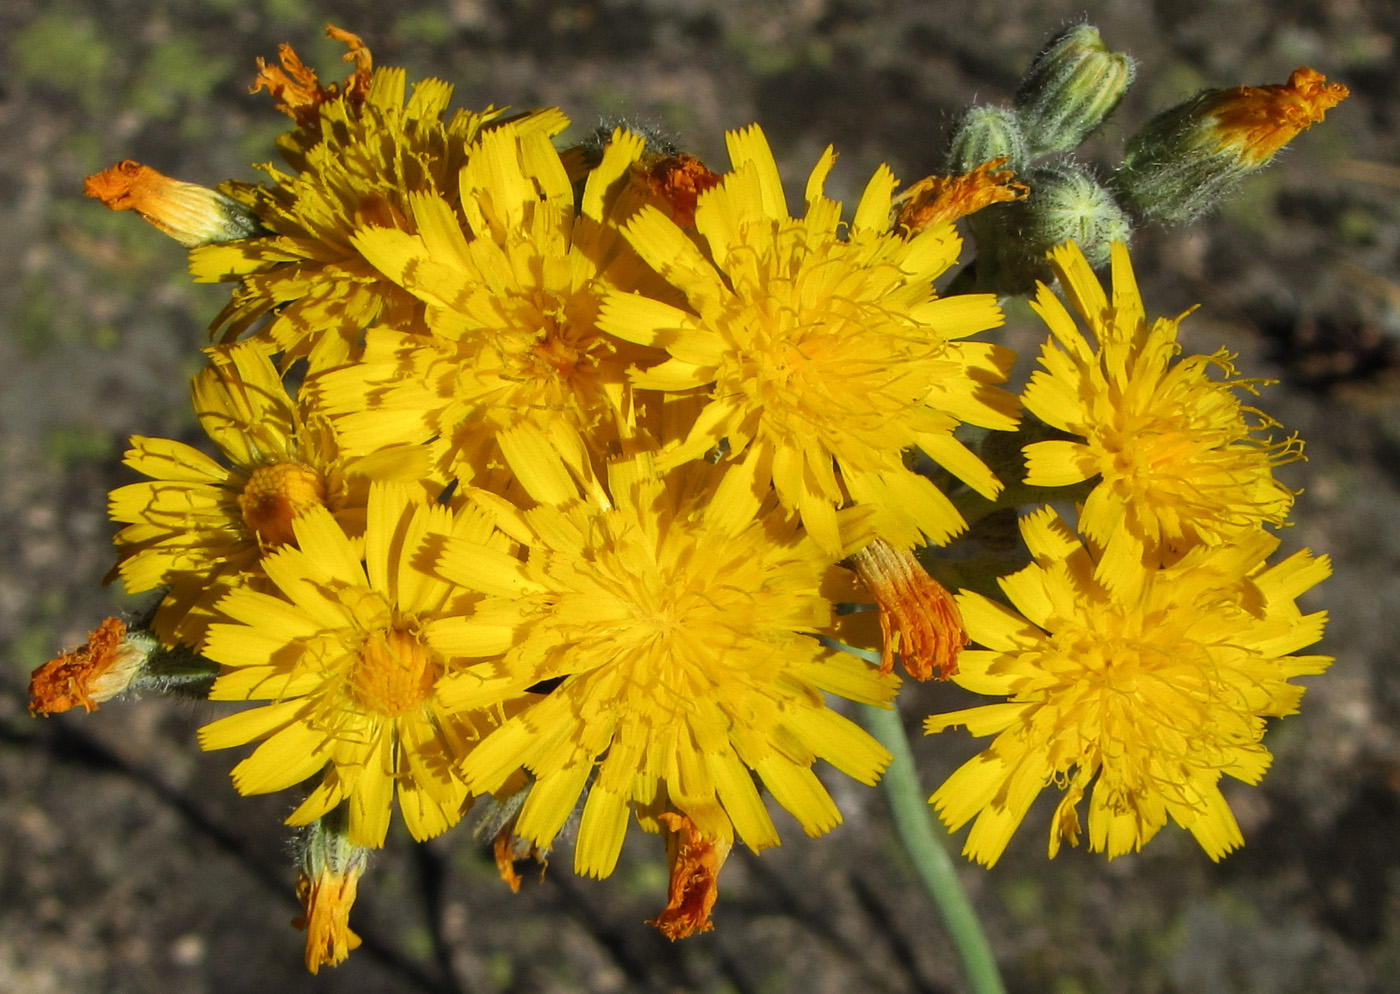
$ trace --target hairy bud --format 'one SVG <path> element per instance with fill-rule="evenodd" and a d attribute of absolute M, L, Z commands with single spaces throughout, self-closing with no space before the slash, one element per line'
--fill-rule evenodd
<path fill-rule="evenodd" d="M 1016 113 L 1013 109 L 979 104 L 968 109 L 958 124 L 950 143 L 947 164 L 948 172 L 955 175 L 969 173 L 983 163 L 997 159 L 1004 159 L 1004 167 L 1018 173 L 1028 162 L 1027 144 Z"/>
<path fill-rule="evenodd" d="M 1068 28 L 1053 38 L 1032 63 L 1017 92 L 1016 103 L 1030 155 L 1034 157 L 1073 150 L 1100 125 L 1115 108 L 1135 78 L 1135 63 L 1127 54 L 1110 52 L 1104 44 L 1097 29 L 1086 23 Z"/>
<path fill-rule="evenodd" d="M 1130 139 L 1124 159 L 1112 182 L 1115 193 L 1137 216 L 1167 223 L 1186 223 L 1215 205 L 1238 180 L 1266 166 L 1277 152 L 1301 131 L 1322 120 L 1326 111 L 1349 95 L 1346 86 L 1328 83 L 1322 75 L 1306 67 L 1294 71 L 1286 83 L 1261 87 L 1247 86 L 1207 91 L 1156 116 Z"/>

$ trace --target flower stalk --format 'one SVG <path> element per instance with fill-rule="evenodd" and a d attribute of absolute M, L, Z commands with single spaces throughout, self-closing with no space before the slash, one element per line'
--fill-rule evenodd
<path fill-rule="evenodd" d="M 933 827 L 925 793 L 919 783 L 907 737 L 897 710 L 868 707 L 863 709 L 863 726 L 890 752 L 893 757 L 880 782 L 888 800 L 898 837 L 930 900 L 939 913 L 957 953 L 971 994 L 1004 994 L 1005 989 L 989 942 L 976 912 L 958 876 L 946 844 Z"/>

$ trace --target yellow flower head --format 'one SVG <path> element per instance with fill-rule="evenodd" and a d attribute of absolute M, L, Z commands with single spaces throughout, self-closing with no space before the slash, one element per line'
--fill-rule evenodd
<path fill-rule="evenodd" d="M 1261 741 L 1266 719 L 1294 713 L 1303 689 L 1287 682 L 1291 677 L 1322 672 L 1330 658 L 1290 654 L 1319 640 L 1326 615 L 1300 613 L 1294 600 L 1329 574 L 1328 562 L 1303 551 L 1273 566 L 1262 565 L 1278 541 L 1259 530 L 1230 546 L 1198 547 L 1171 568 L 1132 567 L 1112 588 L 1094 579 L 1094 557 L 1048 507 L 1023 518 L 1022 531 L 1034 562 L 999 582 L 1015 611 L 969 591 L 958 598 L 971 638 L 985 649 L 962 651 L 956 682 L 975 693 L 1006 696 L 1007 701 L 934 716 L 925 723 L 930 734 L 961 724 L 978 736 L 997 735 L 990 746 L 955 772 L 929 799 L 952 831 L 976 817 L 963 852 L 983 864 L 994 864 L 1040 791 L 1052 783 L 1065 793 L 1050 827 L 1049 854 L 1055 856 L 1062 838 L 1074 843 L 1080 831 L 1076 806 L 1090 788 L 1088 835 L 1090 848 L 1113 857 L 1140 848 L 1170 819 L 1191 831 L 1211 859 L 1219 859 L 1244 841 L 1217 784 L 1223 774 L 1255 784 L 1272 759 Z"/>
<path fill-rule="evenodd" d="M 217 605 L 228 621 L 211 625 L 204 653 L 223 667 L 210 693 L 211 700 L 267 700 L 275 702 L 226 717 L 200 729 L 201 747 L 213 750 L 266 739 L 232 771 L 234 787 L 243 794 L 273 792 L 320 774 L 320 783 L 288 819 L 288 824 L 307 825 L 345 802 L 348 813 L 346 837 L 353 846 L 377 847 L 383 844 L 396 788 L 407 829 L 419 840 L 440 834 L 459 820 L 470 795 L 455 767 L 479 737 L 498 722 L 494 712 L 448 713 L 439 697 L 440 686 L 464 664 L 438 647 L 439 630 L 470 616 L 479 596 L 422 570 L 450 537 L 504 555 L 511 545 L 482 514 L 469 508 L 455 515 L 443 505 L 412 499 L 407 487 L 376 483 L 370 490 L 363 553 L 324 507 L 314 507 L 292 520 L 296 540 L 267 557 L 264 564 L 275 593 L 238 587 Z"/>
<path fill-rule="evenodd" d="M 633 400 L 625 369 L 647 355 L 642 349 L 601 334 L 596 322 L 600 300 L 608 287 L 636 287 L 649 273 L 611 221 L 643 193 L 625 190 L 629 168 L 643 152 L 642 138 L 619 131 L 586 181 L 577 215 L 573 184 L 547 134 L 509 123 L 485 132 L 470 148 L 460 182 L 460 213 L 442 197 L 425 193 L 410 197 L 412 234 L 398 228 L 363 227 L 353 237 L 354 246 L 385 275 L 426 305 L 430 336 L 381 327 L 370 330 L 363 360 L 319 378 L 317 386 L 345 444 L 359 451 L 397 443 L 428 443 L 441 473 L 499 491 L 506 486 L 504 468 L 536 451 L 560 457 L 580 479 L 592 476 L 588 452 L 605 454 L 633 431 Z"/>
<path fill-rule="evenodd" d="M 295 540 L 292 519 L 311 507 L 327 507 L 353 536 L 362 533 L 367 490 L 370 478 L 416 480 L 426 475 L 427 464 L 421 453 L 406 451 L 351 458 L 336 444 L 327 421 L 305 402 L 291 401 L 272 362 L 257 345 L 248 342 L 225 352 L 210 350 L 210 366 L 193 378 L 193 404 L 202 426 L 227 460 L 226 466 L 184 443 L 134 435 L 125 462 L 150 480 L 120 487 L 110 494 L 110 518 L 126 525 L 115 536 L 119 559 L 113 570 L 130 593 L 170 586 L 152 625 L 164 643 L 198 645 L 214 603 L 232 586 L 260 573 L 263 555 Z"/>
<path fill-rule="evenodd" d="M 1297 458 L 1301 447 L 1294 437 L 1276 443 L 1255 433 L 1276 423 L 1239 401 L 1236 390 L 1252 391 L 1255 382 L 1234 377 L 1228 353 L 1174 360 L 1179 352 L 1176 319 L 1147 322 L 1125 247 L 1120 242 L 1112 252 L 1113 294 L 1110 301 L 1079 250 L 1069 243 L 1052 251 L 1049 257 L 1074 310 L 1093 332 L 1096 344 L 1091 345 L 1060 301 L 1042 284 L 1033 305 L 1052 331 L 1022 399 L 1026 409 L 1048 424 L 1079 439 L 1035 442 L 1025 447 L 1028 485 L 1065 486 L 1100 477 L 1083 508 L 1078 529 L 1102 548 L 1114 539 L 1111 556 L 1169 562 L 1195 545 L 1228 542 L 1265 524 L 1281 525 L 1292 504 L 1293 493 L 1273 477 L 1273 466 Z M 1221 371 L 1223 380 L 1209 377 L 1212 366 Z"/>
<path fill-rule="evenodd" d="M 492 108 L 479 112 L 458 111 L 443 121 L 453 87 L 438 79 L 421 80 L 405 102 L 406 77 L 403 69 L 370 68 L 369 54 L 356 37 L 338 34 L 360 58 L 359 67 L 343 90 L 321 87 L 298 61 L 284 73 L 263 67 L 258 80 L 301 125 L 279 139 L 279 149 L 295 172 L 289 175 L 268 164 L 266 185 L 228 183 L 223 191 L 247 208 L 271 235 L 197 248 L 191 255 L 191 270 L 199 282 L 238 281 L 232 300 L 214 321 L 226 340 L 234 339 L 270 310 L 274 319 L 256 333 L 290 358 L 307 357 L 313 369 L 335 366 L 357 351 L 361 332 L 376 321 L 407 328 L 422 323 L 422 305 L 366 261 L 352 242 L 353 231 L 370 224 L 414 230 L 409 200 L 416 194 L 437 194 L 455 204 L 458 172 L 466 161 L 468 147 L 502 111 Z M 556 111 L 529 114 L 519 125 L 553 135 L 567 123 Z"/>
<path fill-rule="evenodd" d="M 965 525 L 961 517 L 934 484 L 905 466 L 905 449 L 918 448 L 977 490 L 991 497 L 1000 487 L 987 467 L 952 437 L 960 421 L 1003 430 L 1014 426 L 1014 398 L 992 385 L 1004 380 L 1011 356 L 1003 348 L 958 340 L 1001 323 L 1000 311 L 989 294 L 936 298 L 930 282 L 955 262 L 960 244 L 951 224 L 934 225 L 913 235 L 891 228 L 895 178 L 882 166 L 867 186 L 846 234 L 839 205 L 821 192 L 836 155 L 828 148 L 807 181 L 805 217 L 789 216 L 773 155 L 757 126 L 727 135 L 733 170 L 699 198 L 694 221 L 701 245 L 656 208 L 643 208 L 623 229 L 642 257 L 686 297 L 689 310 L 642 296 L 613 292 L 604 303 L 600 326 L 621 339 L 666 349 L 671 359 L 633 375 L 636 387 L 674 392 L 703 391 L 706 404 L 686 437 L 662 457 L 666 467 L 700 457 L 723 443 L 757 490 L 774 484 L 783 507 L 797 510 L 814 539 L 829 553 L 840 545 L 834 509 L 852 500 L 878 508 L 880 536 L 901 547 L 946 539 Z"/>
<path fill-rule="evenodd" d="M 869 735 L 825 706 L 821 690 L 872 704 L 889 700 L 897 683 L 848 655 L 826 649 L 811 635 L 828 626 L 832 609 L 823 586 L 836 580 L 833 560 L 770 501 L 763 508 L 731 473 L 719 484 L 717 468 L 696 463 L 659 478 L 644 458 L 612 464 L 609 474 L 610 507 L 567 498 L 568 482 L 524 481 L 546 503 L 522 513 L 497 500 L 502 527 L 528 546 L 526 560 L 491 563 L 468 541 L 449 542 L 438 567 L 443 576 L 496 596 L 460 624 L 461 644 L 445 643 L 461 653 L 495 654 L 499 632 L 511 633 L 505 657 L 470 669 L 443 692 L 451 707 L 480 707 L 548 680 L 558 684 L 489 736 L 463 763 L 462 776 L 476 791 L 495 791 L 523 766 L 535 779 L 513 833 L 547 849 L 586 790 L 573 863 L 579 872 L 603 877 L 613 871 L 632 807 L 645 828 L 659 832 L 667 812 L 690 820 L 692 840 L 723 844 L 737 836 L 755 849 L 778 844 L 778 836 L 755 785 L 755 777 L 814 836 L 840 823 L 840 813 L 810 767 L 820 758 L 861 782 L 873 783 L 890 757 Z M 869 540 L 859 511 L 838 517 L 851 545 Z"/>

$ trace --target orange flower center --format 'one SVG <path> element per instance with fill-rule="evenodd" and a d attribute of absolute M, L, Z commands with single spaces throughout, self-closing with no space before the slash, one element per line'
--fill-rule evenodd
<path fill-rule="evenodd" d="M 441 668 L 433 653 L 411 633 L 396 628 L 371 634 L 361 649 L 350 676 L 350 692 L 356 702 L 368 710 L 389 718 L 395 718 L 419 705 L 430 697 Z"/>
<path fill-rule="evenodd" d="M 300 464 L 283 462 L 261 467 L 253 471 L 238 499 L 244 521 L 265 548 L 274 548 L 294 541 L 292 522 L 296 515 L 310 507 L 326 503 L 325 487 L 321 476 L 318 472 Z"/>

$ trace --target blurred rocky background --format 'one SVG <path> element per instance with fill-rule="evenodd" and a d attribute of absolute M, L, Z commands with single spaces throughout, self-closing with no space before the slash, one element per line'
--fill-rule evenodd
<path fill-rule="evenodd" d="M 572 877 L 566 848 L 546 876 L 513 895 L 497 880 L 486 849 L 460 830 L 421 848 L 396 835 L 363 882 L 354 921 L 366 944 L 338 969 L 305 975 L 283 828 L 290 797 L 237 798 L 227 780 L 230 755 L 200 755 L 192 734 L 214 709 L 148 698 L 39 721 L 24 712 L 27 672 L 111 613 L 141 606 L 100 581 L 111 562 L 105 491 L 130 479 L 119 460 L 131 432 L 197 440 L 186 384 L 226 289 L 188 283 L 182 249 L 136 219 L 81 199 L 82 176 L 130 156 L 187 181 L 252 178 L 287 120 L 247 90 L 255 60 L 287 40 L 328 79 L 343 78 L 339 47 L 321 36 L 329 20 L 363 35 L 378 62 L 454 81 L 457 105 L 562 106 L 582 134 L 603 119 L 656 123 L 700 155 L 723 164 L 722 131 L 759 120 L 795 185 L 829 142 L 843 154 L 828 190 L 850 199 L 881 160 L 907 182 L 939 169 L 950 123 L 968 102 L 1010 100 L 1020 71 L 1054 30 L 1087 14 L 1068 0 L 753 0 L 454 0 L 390 4 L 368 0 L 5 0 L 0 17 L 0 991 L 18 994 L 262 992 L 929 992 L 961 990 L 950 948 L 897 847 L 879 793 L 832 778 L 847 822 L 829 837 L 810 841 L 788 820 L 781 849 L 729 860 L 713 933 L 671 945 L 642 923 L 664 903 L 664 860 L 654 838 L 635 837 L 611 881 Z M 1277 758 L 1261 787 L 1228 790 L 1248 840 L 1245 849 L 1213 865 L 1183 831 L 1165 829 L 1145 852 L 1108 863 L 1076 849 L 1045 860 L 1046 807 L 1037 807 L 998 868 L 964 872 L 1013 992 L 1400 992 L 1400 405 L 1400 6 L 1389 0 L 1122 0 L 1088 7 L 1109 46 L 1139 58 L 1139 83 L 1089 148 L 1110 164 L 1137 123 L 1204 87 L 1280 82 L 1304 64 L 1350 86 L 1353 95 L 1217 213 L 1186 229 L 1141 231 L 1133 250 L 1149 311 L 1173 315 L 1201 302 L 1182 335 L 1190 349 L 1239 351 L 1244 374 L 1277 380 L 1259 406 L 1307 440 L 1308 461 L 1283 470 L 1302 495 L 1284 545 L 1330 553 L 1337 573 L 1306 604 L 1332 612 L 1324 649 L 1338 661 L 1266 740 Z M 929 788 L 976 747 L 959 732 L 915 742 Z M 901 699 L 908 724 L 958 703 L 953 688 L 921 687 Z M 1044 337 L 1024 307 L 1011 306 L 1005 339 L 1024 349 Z"/>

